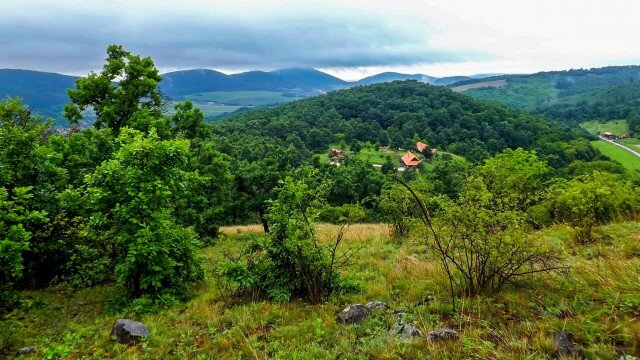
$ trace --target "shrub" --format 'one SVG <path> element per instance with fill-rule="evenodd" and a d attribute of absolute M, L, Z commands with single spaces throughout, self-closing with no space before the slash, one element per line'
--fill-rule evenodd
<path fill-rule="evenodd" d="M 315 208 L 318 204 L 316 195 L 304 181 L 295 181 L 289 176 L 280 185 L 277 199 L 270 204 L 268 215 L 271 224 L 269 232 L 265 238 L 261 238 L 254 242 L 248 254 L 236 259 L 228 259 L 220 264 L 218 271 L 234 288 L 234 292 L 237 296 L 252 293 L 278 301 L 286 301 L 296 297 L 314 303 L 319 303 L 338 290 L 344 290 L 346 283 L 339 275 L 338 269 L 349 261 L 353 252 L 348 251 L 341 254 L 336 253 L 343 237 L 342 231 L 334 243 L 328 246 L 319 243 L 314 232 Z"/>
<path fill-rule="evenodd" d="M 632 184 L 623 177 L 614 174 L 595 171 L 590 174 L 577 177 L 569 181 L 563 180 L 557 181 L 548 191 L 545 204 L 551 218 L 555 221 L 566 223 L 575 228 L 575 237 L 578 242 L 587 242 L 593 240 L 593 235 L 592 231 L 594 226 L 607 223 L 617 218 L 632 218 L 640 209 L 640 191 L 634 189 Z"/>
<path fill-rule="evenodd" d="M 504 286 L 522 284 L 530 275 L 544 273 L 562 268 L 552 249 L 547 249 L 526 233 L 525 214 L 517 211 L 499 211 L 493 206 L 495 200 L 482 181 L 472 178 L 467 181 L 466 191 L 458 201 L 443 204 L 438 219 L 432 219 L 427 208 L 412 188 L 403 183 L 413 195 L 421 210 L 424 222 L 429 228 L 433 237 L 429 244 L 440 258 L 449 278 L 452 301 L 455 297 L 455 287 L 465 295 L 491 294 L 500 291 Z"/>

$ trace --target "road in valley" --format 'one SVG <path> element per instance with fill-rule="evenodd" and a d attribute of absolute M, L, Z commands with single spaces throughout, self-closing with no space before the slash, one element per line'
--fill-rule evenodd
<path fill-rule="evenodd" d="M 635 156 L 640 157 L 640 152 L 634 150 L 626 146 L 616 142 L 614 140 L 608 139 L 602 136 L 599 136 L 600 139 L 606 141 L 624 149 L 630 152 L 635 155 Z"/>

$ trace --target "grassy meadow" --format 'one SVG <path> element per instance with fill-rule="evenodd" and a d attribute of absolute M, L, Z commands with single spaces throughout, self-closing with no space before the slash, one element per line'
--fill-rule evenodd
<path fill-rule="evenodd" d="M 605 132 L 610 132 L 617 136 L 625 135 L 629 130 L 628 124 L 627 120 L 617 120 L 603 121 L 593 120 L 591 121 L 582 122 L 581 125 L 584 129 L 590 133 L 595 134 L 601 134 Z"/>
<path fill-rule="evenodd" d="M 640 158 L 634 155 L 628 151 L 608 142 L 600 140 L 591 141 L 592 146 L 598 150 L 605 155 L 614 160 L 620 162 L 623 166 L 629 170 L 640 170 Z"/>
<path fill-rule="evenodd" d="M 10 340 L 17 346 L 36 346 L 38 353 L 34 358 L 95 359 L 503 359 L 551 359 L 555 350 L 549 336 L 556 331 L 568 331 L 576 334 L 576 341 L 590 359 L 614 359 L 623 354 L 640 355 L 640 275 L 640 222 L 622 222 L 596 228 L 597 241 L 580 246 L 572 241 L 572 230 L 564 226 L 556 226 L 533 234 L 558 252 L 570 270 L 545 277 L 535 277 L 525 287 L 508 289 L 491 297 L 458 298 L 458 311 L 453 312 L 449 300 L 446 276 L 437 258 L 425 244 L 419 230 L 402 239 L 390 238 L 388 226 L 381 224 L 358 224 L 350 226 L 343 243 L 348 248 L 361 248 L 351 265 L 342 271 L 360 285 L 360 291 L 336 296 L 324 304 L 312 305 L 300 302 L 277 303 L 258 300 L 243 302 L 233 301 L 223 295 L 222 284 L 216 275 L 216 264 L 226 256 L 237 255 L 254 237 L 262 235 L 260 225 L 224 227 L 216 244 L 201 250 L 207 279 L 193 290 L 193 298 L 184 304 L 175 304 L 157 314 L 109 314 L 106 301 L 116 290 L 107 285 L 77 291 L 63 287 L 23 292 L 31 307 L 8 315 L 21 321 Z M 392 310 L 402 310 L 425 334 L 434 328 L 448 326 L 460 331 L 461 341 L 445 343 L 431 343 L 425 340 L 402 340 L 388 334 L 394 318 L 392 314 L 379 313 L 356 325 L 336 324 L 335 313 L 350 304 L 373 300 L 387 301 Z M 123 316 L 146 322 L 152 335 L 140 344 L 128 347 L 110 342 L 109 333 L 115 320 Z M 325 241 L 333 239 L 339 231 L 338 226 L 321 224 L 317 229 L 319 238 Z"/>

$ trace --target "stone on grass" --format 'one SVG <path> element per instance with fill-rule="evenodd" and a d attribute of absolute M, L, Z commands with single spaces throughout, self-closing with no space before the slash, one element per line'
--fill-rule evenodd
<path fill-rule="evenodd" d="M 359 304 L 354 304 L 347 307 L 338 313 L 336 320 L 341 323 L 348 324 L 356 324 L 362 322 L 372 312 L 365 305 Z"/>
<path fill-rule="evenodd" d="M 640 358 L 630 355 L 623 355 L 618 359 L 621 360 L 640 360 Z"/>
<path fill-rule="evenodd" d="M 391 329 L 391 333 L 403 339 L 413 339 L 422 338 L 423 336 L 422 332 L 412 323 L 398 323 L 393 325 Z"/>
<path fill-rule="evenodd" d="M 428 339 L 433 342 L 442 341 L 456 340 L 460 338 L 460 337 L 457 331 L 449 328 L 441 328 L 431 331 L 428 335 Z"/>
<path fill-rule="evenodd" d="M 135 321 L 127 319 L 118 319 L 114 325 L 112 329 L 111 336 L 112 339 L 119 343 L 126 344 L 133 344 L 139 342 L 143 338 L 149 337 L 149 331 L 146 325 L 140 322 Z"/>
<path fill-rule="evenodd" d="M 17 350 L 17 355 L 26 355 L 35 354 L 36 352 L 36 348 L 33 346 L 29 346 L 27 347 L 23 347 Z"/>
<path fill-rule="evenodd" d="M 564 332 L 559 332 L 554 334 L 553 335 L 552 339 L 556 347 L 556 352 L 558 356 L 569 356 L 581 358 L 585 358 L 584 350 L 579 348 L 574 345 L 574 336 L 572 333 Z"/>
<path fill-rule="evenodd" d="M 379 309 L 384 310 L 389 309 L 389 307 L 386 303 L 379 301 L 371 301 L 373 302 L 368 302 L 365 306 L 368 310 L 372 312 Z"/>

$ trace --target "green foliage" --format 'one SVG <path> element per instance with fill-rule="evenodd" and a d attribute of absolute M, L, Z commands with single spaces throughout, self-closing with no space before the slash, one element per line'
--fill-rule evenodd
<path fill-rule="evenodd" d="M 87 107 L 91 107 L 97 115 L 95 126 L 99 128 L 106 127 L 117 133 L 124 127 L 129 125 L 140 111 L 144 109 L 155 119 L 160 119 L 162 115 L 162 98 L 158 89 L 158 84 L 162 80 L 150 57 L 142 58 L 137 55 L 133 55 L 118 45 L 110 45 L 107 50 L 107 59 L 102 71 L 98 74 L 92 72 L 86 77 L 76 79 L 76 89 L 68 89 L 68 95 L 72 102 L 65 107 L 64 112 L 66 118 L 72 123 L 78 123 L 82 118 L 82 113 Z"/>
<path fill-rule="evenodd" d="M 474 174 L 480 178 L 496 202 L 492 205 L 499 211 L 513 210 L 523 212 L 540 201 L 547 182 L 551 175 L 551 170 L 544 161 L 540 161 L 535 152 L 528 152 L 522 149 L 512 150 L 508 149 L 503 152 L 487 160 L 481 165 L 474 169 Z"/>
<path fill-rule="evenodd" d="M 546 205 L 552 220 L 568 223 L 575 229 L 576 241 L 585 242 L 593 240 L 593 227 L 599 224 L 605 224 L 617 218 L 632 218 L 640 209 L 640 192 L 628 181 L 623 177 L 614 174 L 595 172 L 577 177 L 568 181 L 559 179 L 549 190 L 546 197 Z"/>
<path fill-rule="evenodd" d="M 345 257 L 336 253 L 342 237 L 342 232 L 332 247 L 326 248 L 318 242 L 314 230 L 315 209 L 318 204 L 318 194 L 310 188 L 304 180 L 296 181 L 288 176 L 280 185 L 277 198 L 270 205 L 268 215 L 271 226 L 266 238 L 258 240 L 253 244 L 250 254 L 237 260 L 227 260 L 219 265 L 219 274 L 227 278 L 230 283 L 236 286 L 236 295 L 243 294 L 247 291 L 252 291 L 276 301 L 286 301 L 294 298 L 298 298 L 315 303 L 321 302 L 336 291 L 340 291 L 345 283 L 341 280 L 337 269 L 344 264 Z"/>
<path fill-rule="evenodd" d="M 178 225 L 175 218 L 176 200 L 188 198 L 189 180 L 198 177 L 197 173 L 187 171 L 189 147 L 189 140 L 160 140 L 154 131 L 145 137 L 141 132 L 125 128 L 119 137 L 120 147 L 111 160 L 102 163 L 86 180 L 93 213 L 91 220 L 92 231 L 110 242 L 116 259 L 116 273 L 119 283 L 135 297 L 166 291 L 174 291 L 179 295 L 183 294 L 188 283 L 201 277 L 201 271 L 195 253 L 198 242 L 193 232 Z"/>
<path fill-rule="evenodd" d="M 23 271 L 23 252 L 28 251 L 31 233 L 26 230 L 31 222 L 42 222 L 46 213 L 28 210 L 28 201 L 31 196 L 29 192 L 31 188 L 13 188 L 13 194 L 10 198 L 6 189 L 0 187 L 0 300 L 5 297 L 5 292 L 11 290 L 14 283 L 22 277 Z M 0 310 L 4 309 L 4 304 L 0 301 Z"/>

